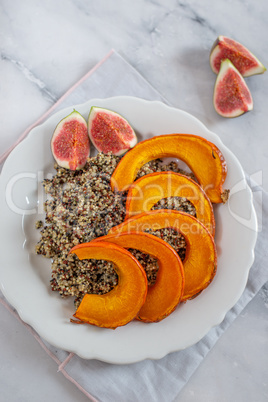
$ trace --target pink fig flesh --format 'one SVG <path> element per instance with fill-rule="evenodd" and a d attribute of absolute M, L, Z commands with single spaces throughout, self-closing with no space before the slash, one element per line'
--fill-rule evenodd
<path fill-rule="evenodd" d="M 137 142 L 137 138 L 133 129 L 126 119 L 114 111 L 98 107 L 93 106 L 90 111 L 88 121 L 88 133 L 91 140 L 97 150 L 106 154 L 110 152 L 115 155 L 121 155 L 134 146 Z"/>
<path fill-rule="evenodd" d="M 219 36 L 213 45 L 211 50 L 210 57 L 210 64 L 213 71 L 217 74 L 219 72 L 222 60 L 229 59 L 244 78 L 251 75 L 264 73 L 266 69 L 263 65 L 248 49 L 238 42 L 230 38 L 223 36 Z"/>
<path fill-rule="evenodd" d="M 90 152 L 90 143 L 88 134 L 86 121 L 81 114 L 74 110 L 73 112 L 59 122 L 52 136 L 51 145 L 52 153 L 59 166 L 72 170 L 76 170 L 81 168 L 85 165 Z"/>
<path fill-rule="evenodd" d="M 248 111 L 253 109 L 253 101 L 249 90 L 242 75 L 238 71 L 228 59 L 222 61 L 220 70 L 215 84 L 214 93 L 214 97 L 213 101 L 215 109 L 217 113 L 224 117 L 236 117 Z"/>

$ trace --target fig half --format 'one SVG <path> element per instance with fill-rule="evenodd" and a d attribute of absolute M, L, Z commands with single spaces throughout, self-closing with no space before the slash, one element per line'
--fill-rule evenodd
<path fill-rule="evenodd" d="M 115 155 L 121 155 L 137 144 L 137 139 L 136 135 L 133 129 L 126 119 L 119 114 L 113 111 L 99 107 L 93 106 L 90 111 L 88 119 L 88 133 L 92 142 L 98 151 L 106 154 L 110 152 Z"/>
<path fill-rule="evenodd" d="M 221 62 L 220 70 L 215 83 L 213 101 L 216 112 L 220 115 L 224 117 L 237 117 L 248 111 L 253 110 L 253 102 L 251 94 L 242 76 L 229 59 L 226 59 Z"/>
<path fill-rule="evenodd" d="M 213 70 L 217 75 L 220 69 L 222 60 L 229 59 L 240 73 L 241 75 L 245 77 L 257 74 L 262 74 L 267 70 L 264 66 L 248 49 L 238 42 L 234 40 L 224 36 L 219 36 L 213 45 L 211 50 L 210 57 L 210 65 Z"/>
<path fill-rule="evenodd" d="M 54 157 L 59 166 L 72 170 L 80 169 L 85 165 L 90 152 L 90 143 L 87 128 L 87 122 L 80 113 L 75 110 L 73 112 L 59 122 L 54 131 L 51 141 L 51 149 Z"/>

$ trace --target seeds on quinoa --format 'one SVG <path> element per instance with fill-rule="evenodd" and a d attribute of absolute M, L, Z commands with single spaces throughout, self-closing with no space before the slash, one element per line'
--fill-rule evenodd
<path fill-rule="evenodd" d="M 185 257 L 186 247 L 186 242 L 184 236 L 175 229 L 168 227 L 167 228 L 163 228 L 158 230 L 153 231 L 151 230 L 146 230 L 147 233 L 150 233 L 156 236 L 165 241 L 171 246 L 173 247 L 180 257 L 182 261 L 183 261 Z"/>
<path fill-rule="evenodd" d="M 192 179 L 195 180 L 195 176 L 191 172 L 189 173 L 184 170 L 180 168 L 176 162 L 172 161 L 166 164 L 164 163 L 162 159 L 156 159 L 149 162 L 142 166 L 142 167 L 139 171 L 136 178 L 137 179 L 147 174 L 153 173 L 155 172 L 170 171 L 181 174 L 186 175 Z"/>
<path fill-rule="evenodd" d="M 36 221 L 35 225 L 36 229 L 41 229 L 39 228 L 43 227 L 43 221 L 41 220 L 37 220 L 39 221 Z"/>
<path fill-rule="evenodd" d="M 144 269 L 147 277 L 149 287 L 150 286 L 151 286 L 155 283 L 157 275 L 158 270 L 159 268 L 157 260 L 151 256 L 136 249 L 129 249 L 129 250 L 135 258 L 139 261 L 141 265 Z"/>
<path fill-rule="evenodd" d="M 80 170 L 72 171 L 55 165 L 56 174 L 50 179 L 45 179 L 43 185 L 48 198 L 43 205 L 46 215 L 44 228 L 39 223 L 35 226 L 41 228 L 41 237 L 36 247 L 36 253 L 52 260 L 51 290 L 58 291 L 62 297 L 73 296 L 76 308 L 86 293 L 102 294 L 109 292 L 119 282 L 114 266 L 111 262 L 100 260 L 79 260 L 77 256 L 69 253 L 70 249 L 77 244 L 90 241 L 97 237 L 106 235 L 111 228 L 123 222 L 125 218 L 125 206 L 126 194 L 113 193 L 110 186 L 110 178 L 121 157 L 109 154 L 98 153 L 96 157 L 89 158 L 85 166 Z M 140 261 L 146 272 L 149 284 L 154 284 L 158 268 L 157 260 L 137 250 L 131 250 L 134 256 Z M 173 162 L 164 165 L 160 159 L 149 162 L 139 170 L 137 178 L 150 173 L 170 170 L 186 174 Z M 183 250 L 185 246 L 182 236 L 173 230 L 162 229 L 154 234 L 167 241 L 183 256 Z M 185 200 L 180 202 L 180 208 L 192 209 Z M 166 201 L 160 201 L 161 208 L 171 201 Z"/>
<path fill-rule="evenodd" d="M 192 216 L 196 217 L 196 210 L 193 204 L 187 199 L 183 197 L 169 197 L 159 200 L 152 208 L 152 210 L 161 209 L 168 209 L 180 211 L 185 212 L 192 215 Z"/>

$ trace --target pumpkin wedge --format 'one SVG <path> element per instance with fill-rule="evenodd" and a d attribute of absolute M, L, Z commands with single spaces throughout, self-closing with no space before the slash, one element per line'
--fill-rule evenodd
<path fill-rule="evenodd" d="M 157 136 L 139 143 L 126 154 L 121 160 L 117 166 L 111 178 L 111 186 L 113 190 L 120 191 L 126 191 L 134 181 L 139 170 L 146 163 L 154 159 L 168 157 L 172 157 L 177 158 L 185 162 L 193 172 L 199 183 L 210 199 L 212 203 L 220 203 L 226 200 L 226 192 L 221 189 L 227 174 L 227 167 L 226 162 L 220 150 L 212 143 L 202 137 L 190 134 L 169 134 Z"/>
<path fill-rule="evenodd" d="M 127 194 L 126 207 L 126 219 L 143 212 L 150 211 L 155 204 L 161 199 L 169 197 L 181 197 L 185 198 L 191 202 L 195 208 L 196 212 L 196 218 L 202 222 L 213 236 L 215 233 L 215 220 L 212 206 L 210 201 L 203 189 L 194 181 L 188 177 L 180 174 L 169 171 L 165 172 L 158 172 L 146 175 L 135 181 L 131 186 Z"/>
<path fill-rule="evenodd" d="M 79 259 L 96 259 L 112 261 L 115 265 L 115 269 L 118 275 L 118 285 L 113 288 L 110 292 L 102 295 L 90 294 L 86 294 L 75 313 L 74 317 L 81 321 L 101 327 L 110 328 L 114 329 L 118 327 L 126 324 L 135 318 L 145 301 L 148 287 L 147 278 L 144 270 L 138 261 L 133 256 L 130 252 L 115 244 L 104 242 L 91 242 L 80 244 L 72 248 L 69 252 L 76 254 Z"/>
<path fill-rule="evenodd" d="M 212 236 L 202 223 L 192 216 L 183 212 L 168 210 L 153 210 L 155 211 L 146 212 L 128 219 L 121 224 L 111 228 L 108 234 L 120 234 L 124 232 L 153 230 L 157 230 L 169 227 L 174 229 L 181 233 L 185 238 L 186 242 L 186 254 L 183 263 L 185 279 L 184 293 L 182 299 L 184 301 L 194 297 L 209 285 L 213 279 L 217 268 L 217 257 L 215 244 Z"/>
<path fill-rule="evenodd" d="M 137 249 L 156 258 L 158 261 L 159 268 L 155 284 L 148 287 L 147 297 L 136 318 L 145 322 L 157 322 L 163 319 L 172 313 L 181 300 L 183 294 L 184 284 L 184 272 L 182 263 L 180 258 L 173 248 L 169 244 L 153 235 L 142 232 L 126 232 L 119 234 L 112 234 L 95 239 L 91 242 L 105 241 L 116 244 L 122 247 Z"/>

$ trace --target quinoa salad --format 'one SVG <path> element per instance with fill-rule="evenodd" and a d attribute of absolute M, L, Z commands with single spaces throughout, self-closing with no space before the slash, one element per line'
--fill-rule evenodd
<path fill-rule="evenodd" d="M 80 243 L 89 242 L 95 238 L 106 235 L 111 228 L 123 222 L 125 218 L 125 209 L 126 193 L 116 193 L 111 190 L 110 183 L 111 176 L 121 158 L 110 154 L 104 154 L 100 152 L 97 156 L 88 158 L 86 165 L 81 169 L 74 171 L 60 167 L 55 163 L 55 173 L 52 179 L 44 179 L 43 186 L 48 198 L 44 204 L 45 222 L 38 220 L 36 224 L 36 229 L 40 230 L 40 239 L 36 246 L 36 253 L 51 260 L 51 289 L 58 292 L 62 297 L 73 296 L 76 309 L 86 293 L 101 294 L 107 293 L 117 285 L 118 278 L 112 263 L 104 260 L 79 260 L 75 254 L 69 254 L 70 249 Z M 174 229 L 164 228 L 150 233 L 155 235 L 168 242 L 178 253 L 183 261 L 185 255 L 186 245 L 184 237 Z M 179 197 L 169 197 L 156 203 L 152 209 L 174 209 L 184 211 L 195 216 L 195 208 L 187 199 Z M 137 178 L 150 173 L 165 171 L 171 171 L 184 174 L 193 178 L 193 175 L 181 170 L 174 161 L 164 165 L 162 160 L 156 159 L 143 166 L 138 173 Z M 142 265 L 146 273 L 149 286 L 155 283 L 158 267 L 157 262 L 154 258 L 137 250 L 129 249 Z"/>

